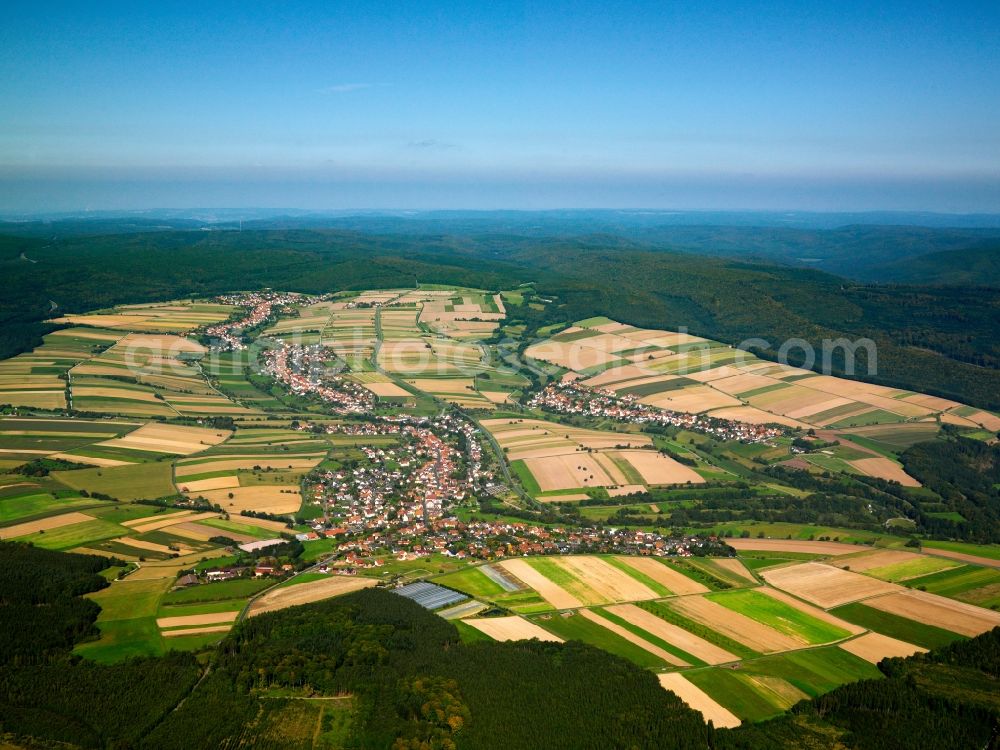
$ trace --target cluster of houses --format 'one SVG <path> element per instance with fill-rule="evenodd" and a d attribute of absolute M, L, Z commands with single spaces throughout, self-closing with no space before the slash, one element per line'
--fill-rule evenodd
<path fill-rule="evenodd" d="M 222 351 L 237 351 L 247 348 L 242 339 L 242 331 L 259 325 L 268 319 L 275 307 L 281 307 L 298 302 L 302 295 L 291 293 L 283 293 L 266 291 L 241 294 L 223 295 L 215 299 L 218 303 L 249 308 L 247 315 L 235 321 L 229 321 L 209 327 L 204 331 L 205 335 L 215 340 L 212 347 Z"/>
<path fill-rule="evenodd" d="M 382 529 L 392 526 L 425 525 L 443 516 L 446 510 L 467 499 L 483 481 L 491 480 L 493 475 L 482 470 L 482 450 L 473 425 L 452 414 L 445 414 L 432 419 L 405 417 L 384 417 L 371 421 L 323 426 L 328 433 L 370 436 L 395 436 L 400 440 L 393 446 L 362 446 L 365 464 L 314 473 L 306 487 L 307 497 L 323 508 L 325 523 L 318 523 L 312 534 L 338 537 L 342 533 L 362 533 L 368 529 Z M 302 429 L 316 429 L 307 425 Z"/>
<path fill-rule="evenodd" d="M 549 384 L 529 401 L 530 406 L 557 413 L 616 419 L 623 422 L 677 427 L 711 435 L 722 440 L 737 440 L 749 443 L 764 443 L 787 433 L 788 429 L 778 425 L 753 424 L 703 415 L 667 410 L 641 403 L 632 395 L 618 395 L 608 390 L 591 388 L 572 382 Z"/>
<path fill-rule="evenodd" d="M 380 557 L 390 554 L 401 560 L 416 559 L 436 554 L 462 559 L 494 560 L 519 556 L 600 553 L 668 557 L 689 557 L 699 555 L 733 555 L 734 551 L 716 537 L 672 536 L 631 528 L 594 528 L 548 527 L 536 524 L 495 520 L 462 521 L 449 516 L 424 523 L 401 524 L 369 529 L 362 533 L 345 536 L 338 547 L 339 557 L 330 567 L 352 570 L 381 567 Z"/>
<path fill-rule="evenodd" d="M 299 346 L 281 342 L 264 353 L 263 372 L 281 383 L 293 393 L 300 396 L 313 395 L 331 405 L 337 412 L 347 414 L 368 414 L 375 406 L 375 395 L 358 384 L 337 376 L 331 376 L 326 363 L 334 357 L 328 348 L 318 344 L 306 346 Z"/>

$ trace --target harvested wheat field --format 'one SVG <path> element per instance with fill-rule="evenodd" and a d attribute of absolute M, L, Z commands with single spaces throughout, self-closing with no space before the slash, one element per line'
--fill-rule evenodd
<path fill-rule="evenodd" d="M 561 638 L 545 630 L 539 626 L 519 616 L 508 616 L 504 617 L 476 618 L 468 618 L 463 621 L 489 636 L 496 641 L 512 641 L 538 639 L 543 641 L 564 642 Z"/>
<path fill-rule="evenodd" d="M 188 554 L 194 551 L 193 549 L 179 546 L 175 551 L 166 545 L 156 543 L 138 539 L 133 537 L 126 536 L 117 539 L 116 541 L 134 548 L 156 552 L 169 555 L 176 551 L 182 554 Z"/>
<path fill-rule="evenodd" d="M 172 512 L 158 513 L 153 517 L 145 517 L 122 521 L 121 525 L 132 528 L 134 528 L 161 521 L 170 521 L 170 523 L 175 523 L 188 516 L 194 515 L 195 511 L 189 510 L 181 510 Z"/>
<path fill-rule="evenodd" d="M 921 623 L 939 627 L 957 633 L 971 637 L 981 634 L 1000 625 L 1000 613 L 921 591 L 905 589 L 896 593 L 867 600 L 863 604 L 889 613 L 903 616 Z"/>
<path fill-rule="evenodd" d="M 58 453 L 50 455 L 50 458 L 57 459 L 104 468 L 111 468 L 129 465 L 133 462 L 107 458 L 100 458 L 81 456 L 70 453 Z"/>
<path fill-rule="evenodd" d="M 94 521 L 94 517 L 78 512 L 70 512 L 59 515 L 0 528 L 0 539 L 9 539 L 23 536 L 79 523 Z"/>
<path fill-rule="evenodd" d="M 754 589 L 756 591 L 788 605 L 816 619 L 839 628 L 853 635 L 863 633 L 865 628 L 846 621 L 819 608 L 804 602 L 782 591 L 765 586 Z"/>
<path fill-rule="evenodd" d="M 620 617 L 632 624 L 685 652 L 709 664 L 719 664 L 738 661 L 739 657 L 686 630 L 663 619 L 633 604 L 624 604 L 606 607 L 607 611 Z"/>
<path fill-rule="evenodd" d="M 319 601 L 373 586 L 378 582 L 374 579 L 352 576 L 339 576 L 333 575 L 325 579 L 273 589 L 252 602 L 247 613 L 248 617 L 293 606 Z"/>
<path fill-rule="evenodd" d="M 877 633 L 871 632 L 840 644 L 840 648 L 871 663 L 876 664 L 885 658 L 896 657 L 908 657 L 918 653 L 926 652 L 926 649 Z"/>
<path fill-rule="evenodd" d="M 700 712 L 706 722 L 711 721 L 715 727 L 728 728 L 738 727 L 742 723 L 740 719 L 713 699 L 709 695 L 689 681 L 681 673 L 665 673 L 658 676 L 661 687 L 676 694 L 687 705 L 694 710 Z"/>
<path fill-rule="evenodd" d="M 669 600 L 669 606 L 683 615 L 699 622 L 724 635 L 758 652 L 769 653 L 797 649 L 806 644 L 798 639 L 780 632 L 741 614 L 700 596 L 690 596 Z"/>
<path fill-rule="evenodd" d="M 207 614 L 166 617 L 158 618 L 157 623 L 158 627 L 163 628 L 209 625 L 234 622 L 239 613 L 238 609 L 237 611 L 233 611 Z"/>
<path fill-rule="evenodd" d="M 897 482 L 903 486 L 910 487 L 920 487 L 921 483 L 907 474 L 899 464 L 885 457 L 874 457 L 849 461 L 848 463 L 865 475 Z"/>
<path fill-rule="evenodd" d="M 551 559 L 568 571 L 605 599 L 613 602 L 655 599 L 658 595 L 642 583 L 598 557 L 570 555 Z"/>
<path fill-rule="evenodd" d="M 738 550 L 785 552 L 801 553 L 834 556 L 870 550 L 867 546 L 835 542 L 808 541 L 777 539 L 733 538 L 726 540 L 727 544 Z"/>
<path fill-rule="evenodd" d="M 587 609 L 580 609 L 575 616 L 580 616 L 604 628 L 650 653 L 677 667 L 686 667 L 691 665 L 662 648 L 642 638 L 631 631 Z"/>
<path fill-rule="evenodd" d="M 674 594 L 679 595 L 705 593 L 709 591 L 707 587 L 667 565 L 648 557 L 619 556 L 616 559 L 661 584 Z"/>
<path fill-rule="evenodd" d="M 148 532 L 170 527 L 179 523 L 184 523 L 193 522 L 204 519 L 218 517 L 219 513 L 209 512 L 196 513 L 192 511 L 184 511 L 182 516 L 179 514 L 173 514 L 168 518 L 160 516 L 155 516 L 150 518 L 138 519 L 129 523 L 129 527 L 137 534 L 144 534 Z"/>
<path fill-rule="evenodd" d="M 728 419 L 753 424 L 777 424 L 800 428 L 808 428 L 807 424 L 796 419 L 781 415 L 773 414 L 751 406 L 739 406 L 737 407 L 726 407 L 709 411 L 708 416 L 721 419 Z"/>
<path fill-rule="evenodd" d="M 217 633 L 224 633 L 230 631 L 232 626 L 228 624 L 224 625 L 214 625 L 190 628 L 181 628 L 173 630 L 162 631 L 160 634 L 165 637 L 173 637 Z"/>
<path fill-rule="evenodd" d="M 639 472 L 644 483 L 648 485 L 675 484 L 689 483 L 694 484 L 700 484 L 706 482 L 701 476 L 691 468 L 657 451 L 649 450 L 633 450 L 629 451 L 610 452 L 611 457 L 624 459 Z"/>
<path fill-rule="evenodd" d="M 571 609 L 583 606 L 581 601 L 540 573 L 523 560 L 518 559 L 503 560 L 498 565 L 503 568 L 525 584 L 536 591 L 556 609 Z"/>
<path fill-rule="evenodd" d="M 565 454 L 540 457 L 525 458 L 524 463 L 537 482 L 542 492 L 547 491 L 593 487 L 602 487 L 621 484 L 625 481 L 624 476 L 619 473 L 615 476 L 605 469 L 594 454 L 578 453 Z"/>
<path fill-rule="evenodd" d="M 149 423 L 123 437 L 102 442 L 97 445 L 119 448 L 186 455 L 207 449 L 224 441 L 231 435 L 231 431 L 203 428 Z"/>
<path fill-rule="evenodd" d="M 216 477 L 207 479 L 192 481 L 185 481 L 179 477 L 177 481 L 178 489 L 184 493 L 195 493 L 210 490 L 215 490 L 235 487 L 239 487 L 239 481 L 236 475 Z"/>
<path fill-rule="evenodd" d="M 282 515 L 296 512 L 301 507 L 301 497 L 298 485 L 262 485 L 250 487 L 237 487 L 226 489 L 192 493 L 206 498 L 210 503 L 219 505 L 230 514 L 238 514 L 245 510 Z"/>
<path fill-rule="evenodd" d="M 827 609 L 881 594 L 890 594 L 901 590 L 900 586 L 856 573 L 846 571 L 827 565 L 809 562 L 801 564 L 762 571 L 762 575 L 771 585 L 804 599 L 822 608 Z"/>

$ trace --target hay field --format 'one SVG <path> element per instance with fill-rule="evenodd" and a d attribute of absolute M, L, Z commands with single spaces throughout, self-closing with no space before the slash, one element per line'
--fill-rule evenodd
<path fill-rule="evenodd" d="M 221 322 L 228 318 L 234 310 L 232 306 L 214 303 L 186 300 L 181 301 L 147 304 L 118 306 L 108 311 L 58 317 L 54 322 L 67 323 L 78 325 L 137 331 L 185 332 Z"/>
<path fill-rule="evenodd" d="M 298 605 L 319 601 L 373 586 L 377 583 L 375 579 L 351 576 L 334 576 L 323 579 L 270 590 L 252 602 L 246 614 L 249 617 Z"/>
<path fill-rule="evenodd" d="M 739 657 L 682 628 L 667 621 L 633 604 L 607 606 L 606 610 L 648 633 L 686 653 L 708 664 L 720 664 L 738 661 Z"/>
<path fill-rule="evenodd" d="M 33 521 L 17 524 L 0 528 L 0 539 L 11 539 L 76 524 L 96 521 L 95 517 L 79 512 L 70 512 L 59 515 L 53 516 Z"/>
<path fill-rule="evenodd" d="M 764 570 L 761 574 L 769 584 L 792 594 L 825 609 L 838 606 L 881 594 L 889 594 L 902 590 L 899 586 L 856 573 L 845 571 L 835 567 L 818 563 L 807 562 L 798 565 Z"/>
<path fill-rule="evenodd" d="M 301 497 L 299 485 L 260 485 L 262 486 L 238 487 L 189 493 L 193 495 L 203 497 L 213 504 L 217 504 L 231 514 L 238 514 L 245 510 L 281 515 L 295 513 L 301 506 Z"/>
<path fill-rule="evenodd" d="M 601 627 L 661 659 L 667 663 L 677 667 L 687 667 L 691 665 L 687 662 L 645 639 L 628 629 L 588 609 L 581 609 L 576 614 Z"/>
<path fill-rule="evenodd" d="M 706 593 L 710 590 L 701 583 L 679 572 L 670 566 L 648 557 L 619 556 L 615 559 L 657 582 L 675 595 Z"/>
<path fill-rule="evenodd" d="M 544 599 L 556 609 L 574 609 L 583 606 L 583 602 L 539 572 L 523 559 L 510 559 L 501 561 L 497 565 L 526 586 L 535 590 Z"/>
<path fill-rule="evenodd" d="M 772 653 L 800 648 L 804 645 L 802 640 L 779 631 L 747 616 L 723 606 L 702 596 L 689 596 L 668 600 L 668 606 L 675 611 L 755 651 L 762 653 Z"/>
<path fill-rule="evenodd" d="M 865 600 L 865 605 L 888 613 L 905 617 L 915 621 L 972 637 L 988 631 L 1000 625 L 1000 613 L 933 594 L 914 590 L 903 590 L 898 592 Z"/>
<path fill-rule="evenodd" d="M 205 450 L 226 440 L 232 433 L 228 430 L 221 430 L 197 427 L 149 423 L 123 437 L 105 441 L 98 444 L 107 447 L 185 455 Z"/>
<path fill-rule="evenodd" d="M 909 643 L 873 632 L 869 632 L 857 638 L 852 639 L 840 644 L 840 648 L 871 663 L 876 664 L 885 658 L 898 657 L 908 657 L 918 653 L 923 653 L 928 650 Z"/>
<path fill-rule="evenodd" d="M 534 623 L 515 615 L 515 616 L 480 618 L 467 618 L 462 621 L 477 629 L 496 641 L 511 641 L 536 639 L 544 641 L 563 642 L 563 639 L 545 630 Z"/>
<path fill-rule="evenodd" d="M 718 703 L 700 688 L 694 685 L 680 673 L 664 673 L 657 675 L 661 687 L 674 693 L 688 706 L 701 714 L 706 722 L 711 721 L 715 727 L 726 728 L 736 728 L 742 723 L 741 719 Z"/>
<path fill-rule="evenodd" d="M 734 538 L 726 540 L 728 544 L 738 550 L 744 550 L 801 553 L 834 556 L 843 555 L 870 550 L 867 546 L 836 542 L 808 541 L 760 538 Z"/>

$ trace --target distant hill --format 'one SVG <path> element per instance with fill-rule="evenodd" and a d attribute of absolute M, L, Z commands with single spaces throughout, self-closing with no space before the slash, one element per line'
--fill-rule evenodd
<path fill-rule="evenodd" d="M 1000 241 L 990 241 L 975 246 L 954 250 L 944 250 L 890 263 L 870 269 L 870 274 L 881 280 L 910 284 L 934 284 L 964 286 L 974 285 L 1000 287 Z"/>

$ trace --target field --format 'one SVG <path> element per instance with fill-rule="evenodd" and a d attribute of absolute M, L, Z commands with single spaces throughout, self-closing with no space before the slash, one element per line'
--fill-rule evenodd
<path fill-rule="evenodd" d="M 329 598 L 375 585 L 376 581 L 370 578 L 339 576 L 329 576 L 323 580 L 312 581 L 294 586 L 276 588 L 254 600 L 247 612 L 248 617 Z"/>
<path fill-rule="evenodd" d="M 969 421 L 962 414 L 969 409 L 956 401 L 830 376 L 768 362 L 715 341 L 670 331 L 637 329 L 611 320 L 598 326 L 581 325 L 585 320 L 527 348 L 527 356 L 576 373 L 586 385 L 610 389 L 621 395 L 629 395 L 646 404 L 680 412 L 700 413 L 753 423 L 773 422 L 793 426 L 837 429 L 859 435 L 859 455 L 836 466 L 839 471 L 865 474 L 911 486 L 919 486 L 890 455 L 892 451 L 933 436 L 938 429 L 932 424 L 898 424 L 940 416 L 947 421 Z"/>
<path fill-rule="evenodd" d="M 830 608 L 876 595 L 896 592 L 900 587 L 879 580 L 830 566 L 809 562 L 803 564 L 771 569 L 763 572 L 763 576 L 768 583 L 816 605 L 822 608 Z"/>
<path fill-rule="evenodd" d="M 611 491 L 634 492 L 652 486 L 675 484 L 702 484 L 705 479 L 692 469 L 659 452 L 634 449 L 651 447 L 652 441 L 646 436 L 584 429 L 533 419 L 487 419 L 482 422 L 498 442 L 520 475 L 528 491 L 536 495 L 546 492 L 602 487 Z"/>
<path fill-rule="evenodd" d="M 886 657 L 909 655 L 1000 624 L 1000 615 L 984 609 L 910 590 L 871 576 L 890 566 L 929 562 L 933 569 L 950 562 L 901 550 L 867 548 L 831 543 L 812 543 L 811 552 L 787 552 L 787 544 L 759 554 L 779 556 L 761 570 L 771 585 L 759 586 L 739 560 L 703 558 L 670 563 L 649 557 L 564 556 L 510 559 L 439 576 L 434 580 L 490 603 L 528 613 L 528 617 L 508 618 L 512 631 L 475 624 L 479 632 L 501 640 L 540 637 L 537 628 L 558 639 L 583 641 L 655 671 L 684 669 L 664 682 L 699 690 L 705 711 L 721 710 L 738 719 L 758 720 L 782 713 L 799 700 L 824 693 L 845 682 L 881 676 L 874 665 Z M 829 558 L 839 566 L 864 568 L 866 574 L 780 555 L 814 555 L 817 551 L 845 553 Z M 693 575 L 731 576 L 724 583 L 738 588 L 713 592 Z M 990 584 L 980 575 L 963 582 L 971 591 Z M 953 568 L 911 580 L 953 574 Z M 536 601 L 543 601 L 547 611 L 538 611 Z M 705 578 L 721 586 L 723 578 Z M 527 609 L 517 610 L 521 602 L 530 602 Z M 505 618 L 479 618 L 482 623 Z"/>
<path fill-rule="evenodd" d="M 529 621 L 517 616 L 509 617 L 473 618 L 466 618 L 464 622 L 486 634 L 494 640 L 503 641 L 536 639 L 549 641 L 562 642 L 563 639 L 548 632 Z"/>

